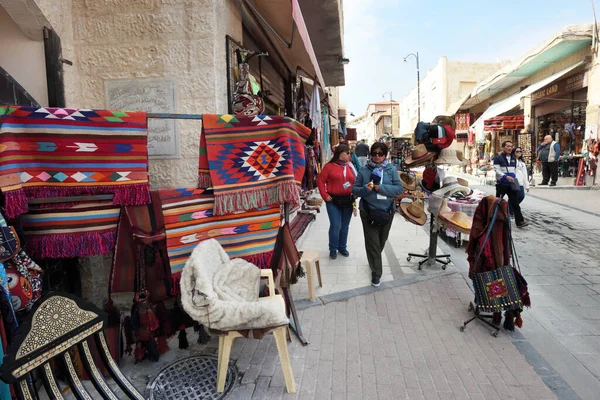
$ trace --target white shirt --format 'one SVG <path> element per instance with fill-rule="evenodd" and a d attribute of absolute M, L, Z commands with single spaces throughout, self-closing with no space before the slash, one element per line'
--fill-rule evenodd
<path fill-rule="evenodd" d="M 526 189 L 530 188 L 529 187 L 529 182 L 526 164 L 522 161 L 521 160 L 517 160 L 517 165 L 516 169 L 515 174 L 520 186 L 522 186 Z"/>

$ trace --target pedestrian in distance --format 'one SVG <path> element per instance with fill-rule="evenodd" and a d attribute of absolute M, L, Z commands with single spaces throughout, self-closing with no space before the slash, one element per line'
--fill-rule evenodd
<path fill-rule="evenodd" d="M 371 157 L 366 166 L 359 171 L 353 189 L 353 194 L 361 199 L 359 208 L 363 229 L 367 257 L 372 274 L 371 284 L 375 287 L 379 286 L 383 268 L 382 253 L 390 231 L 395 211 L 395 198 L 404 191 L 396 167 L 387 161 L 388 147 L 384 143 L 378 142 L 371 146 L 370 153 Z"/>
<path fill-rule="evenodd" d="M 519 204 L 522 203 L 525 197 L 525 192 L 529 192 L 529 176 L 527 166 L 523 160 L 523 151 L 521 147 L 516 147 L 513 152 L 513 154 L 517 161 L 516 172 L 516 177 L 519 183 L 520 187 L 519 200 Z"/>
<path fill-rule="evenodd" d="M 369 147 L 367 143 L 366 143 L 364 139 L 362 139 L 356 146 L 355 153 L 358 158 L 361 168 L 365 166 L 367 164 L 369 152 Z"/>
<path fill-rule="evenodd" d="M 556 186 L 558 175 L 558 162 L 560 155 L 560 145 L 554 141 L 552 135 L 546 135 L 542 143 L 537 147 L 538 161 L 542 163 L 542 181 L 540 185 Z"/>
<path fill-rule="evenodd" d="M 355 181 L 357 173 L 351 161 L 350 150 L 348 144 L 341 144 L 336 147 L 333 157 L 324 167 L 318 177 L 318 185 L 319 191 L 323 199 L 326 203 L 326 207 L 330 223 L 329 232 L 329 250 L 331 259 L 336 259 L 338 251 L 342 256 L 349 257 L 349 252 L 347 246 L 347 242 L 349 230 L 349 226 L 353 212 L 356 216 L 356 205 L 355 198 L 352 192 L 353 185 Z"/>
<path fill-rule="evenodd" d="M 497 181 L 496 186 L 496 197 L 502 198 L 507 194 L 510 211 L 514 214 L 517 227 L 521 228 L 527 226 L 528 222 L 524 218 L 521 211 L 519 199 L 520 193 L 520 182 L 516 185 L 516 181 L 517 159 L 512 153 L 513 147 L 512 141 L 504 141 L 502 144 L 502 153 L 494 157 L 493 163 Z"/>

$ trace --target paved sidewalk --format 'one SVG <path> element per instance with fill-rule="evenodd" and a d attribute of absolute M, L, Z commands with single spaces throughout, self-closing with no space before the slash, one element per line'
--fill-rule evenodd
<path fill-rule="evenodd" d="M 456 273 L 447 276 L 432 278 L 426 281 L 351 298 L 344 302 L 337 302 L 311 307 L 299 313 L 303 328 L 310 344 L 304 348 L 294 337 L 290 347 L 294 373 L 298 386 L 298 394 L 290 395 L 285 393 L 284 382 L 273 339 L 268 339 L 261 342 L 242 340 L 236 342 L 232 355 L 243 378 L 228 398 L 235 399 L 273 399 L 286 398 L 309 399 L 552 399 L 556 398 L 505 334 L 494 339 L 483 325 L 472 323 L 463 334 L 457 328 L 461 320 L 468 317 L 466 306 L 473 296 L 461 275 Z"/>
<path fill-rule="evenodd" d="M 323 206 L 315 221 L 311 223 L 297 244 L 299 250 L 311 249 L 319 252 L 323 287 L 318 287 L 318 280 L 314 274 L 315 293 L 317 297 L 370 285 L 371 273 L 368 263 L 364 243 L 364 237 L 360 217 L 352 217 L 348 242 L 349 257 L 344 257 L 339 254 L 336 260 L 329 259 L 328 242 L 328 236 L 329 222 L 326 210 Z M 416 267 L 418 259 L 413 259 L 411 263 L 406 261 L 407 252 L 424 253 L 429 245 L 429 235 L 421 227 L 408 223 L 397 213 L 392 224 L 387 245 L 383 255 L 383 271 L 382 282 L 409 277 L 417 273 Z M 292 286 L 292 294 L 295 300 L 308 299 L 308 284 L 306 279 L 301 279 L 296 285 Z M 437 268 L 426 269 L 430 273 L 440 272 Z M 428 272 L 419 271 L 420 275 Z"/>

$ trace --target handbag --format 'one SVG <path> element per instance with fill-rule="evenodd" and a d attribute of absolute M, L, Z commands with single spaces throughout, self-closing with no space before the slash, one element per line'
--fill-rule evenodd
<path fill-rule="evenodd" d="M 13 258 L 5 263 L 8 284 L 14 311 L 17 312 L 23 310 L 30 310 L 35 302 L 41 297 L 42 291 L 42 279 L 43 271 L 40 266 L 33 261 L 22 249 Z"/>
<path fill-rule="evenodd" d="M 513 177 L 513 181 L 509 183 L 511 191 L 520 192 L 520 185 L 518 180 L 515 175 L 515 177 Z M 509 174 L 508 169 L 508 167 L 506 167 L 507 172 L 507 176 Z"/>
<path fill-rule="evenodd" d="M 491 271 L 472 274 L 472 278 L 475 295 L 475 300 L 479 308 L 484 312 L 498 312 L 512 310 L 519 310 L 523 309 L 522 291 L 512 266 L 508 264 Z M 476 266 L 495 223 L 501 199 L 498 199 L 495 205 L 493 215 L 491 220 L 482 245 L 478 253 L 475 263 Z M 509 233 L 509 238 L 514 252 L 514 244 Z M 509 231 L 510 233 L 510 220 L 509 222 Z"/>
<path fill-rule="evenodd" d="M 365 206 L 367 210 L 368 220 L 371 225 L 380 226 L 384 226 L 388 224 L 392 218 L 392 213 L 391 209 L 393 202 L 389 209 L 385 210 L 375 208 L 371 208 L 368 203 L 364 200 Z"/>
<path fill-rule="evenodd" d="M 352 208 L 354 204 L 355 200 L 355 199 L 354 195 L 343 195 L 345 196 L 330 195 L 332 198 L 332 202 L 337 206 L 340 208 Z"/>
<path fill-rule="evenodd" d="M 21 247 L 19 239 L 14 227 L 4 226 L 0 226 L 0 262 L 4 262 L 12 258 L 17 254 Z"/>

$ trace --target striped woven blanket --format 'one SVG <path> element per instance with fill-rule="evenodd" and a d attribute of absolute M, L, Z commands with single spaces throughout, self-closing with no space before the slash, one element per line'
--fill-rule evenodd
<path fill-rule="evenodd" d="M 280 205 L 268 208 L 221 216 L 213 215 L 214 197 L 212 190 L 189 188 L 191 189 L 168 189 L 159 191 L 166 230 L 167 240 L 167 250 L 173 279 L 177 284 L 183 268 L 192 251 L 199 242 L 211 238 L 215 238 L 231 258 L 242 258 L 262 268 L 269 268 L 280 223 Z"/>
<path fill-rule="evenodd" d="M 114 204 L 123 205 L 148 204 L 149 200 L 147 133 L 146 113 L 138 112 L 10 106 L 0 108 L 0 188 L 5 196 L 6 217 L 11 218 L 27 212 L 27 199 L 102 194 L 114 194 Z"/>
<path fill-rule="evenodd" d="M 112 200 L 100 200 L 90 196 L 87 200 L 70 203 L 50 204 L 30 204 L 28 213 L 22 216 L 23 229 L 27 239 L 25 246 L 26 251 L 33 259 L 81 257 L 109 253 L 115 248 L 116 230 L 120 212 L 120 207 L 114 205 Z"/>
<path fill-rule="evenodd" d="M 211 183 L 215 199 L 215 214 L 220 215 L 284 203 L 299 204 L 299 190 L 305 170 L 305 143 L 311 133 L 310 129 L 288 117 L 259 115 L 246 117 L 230 115 L 205 115 L 203 117 L 203 129 L 200 143 L 199 186 L 204 187 Z"/>

